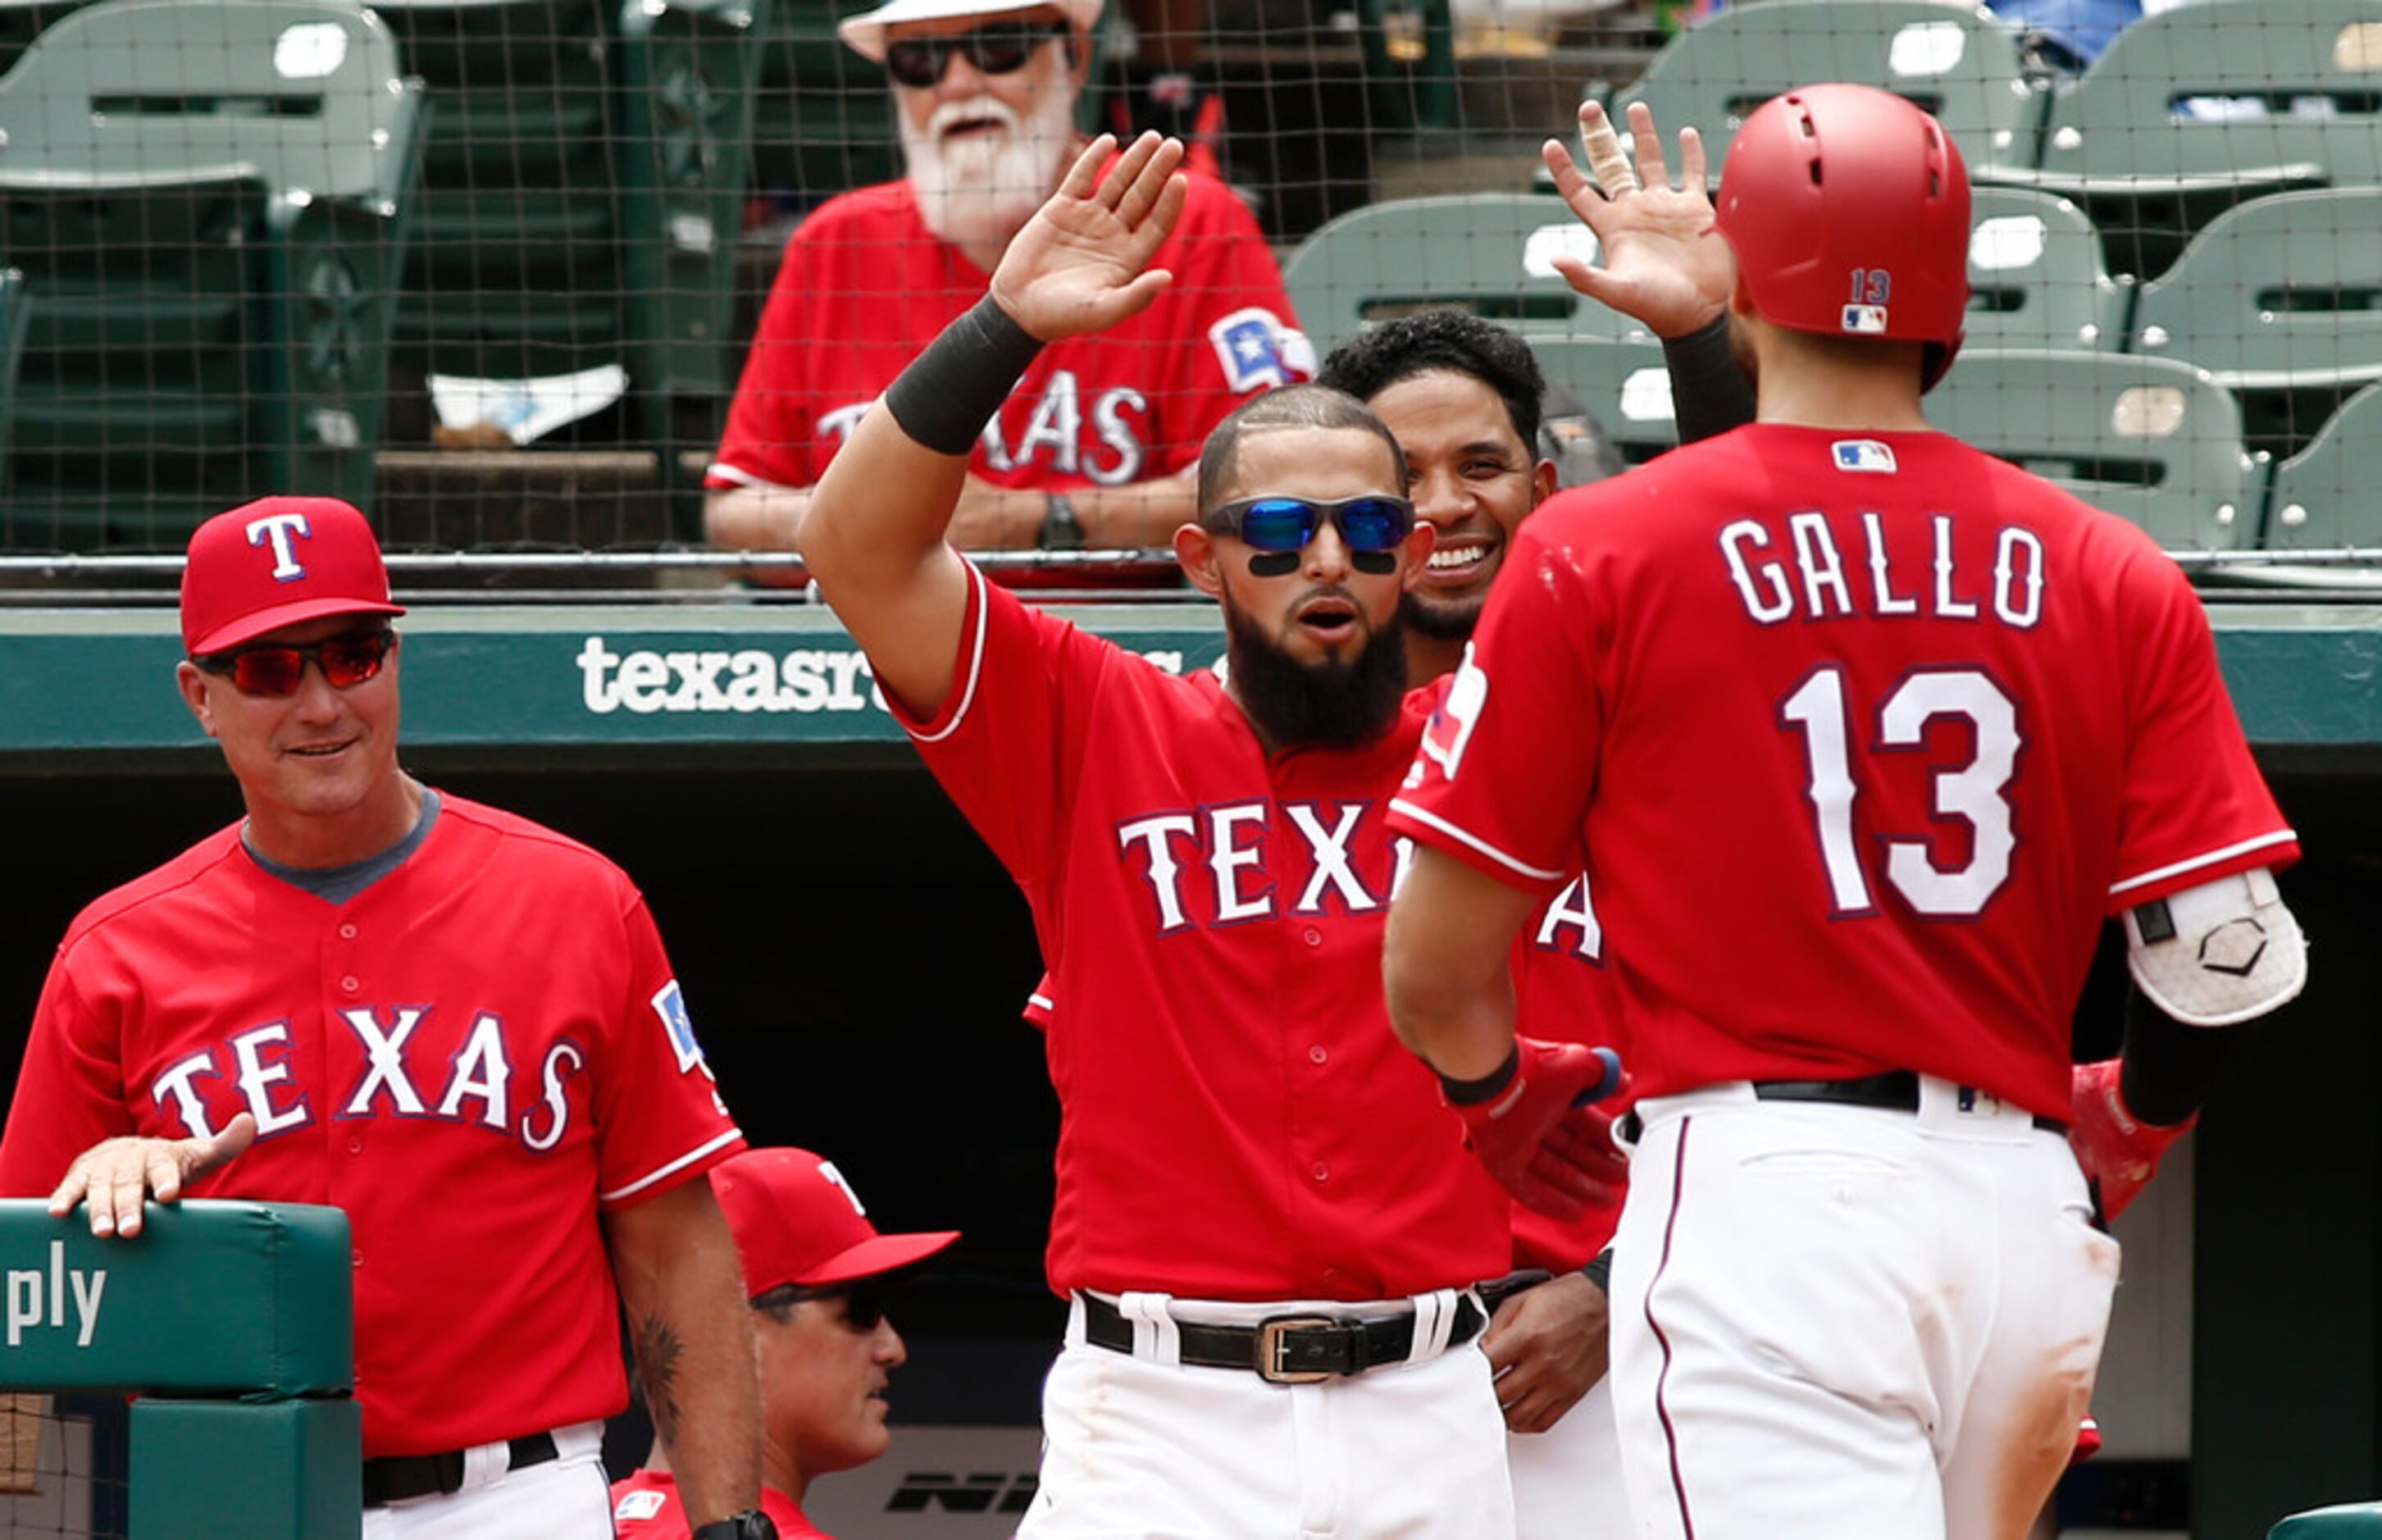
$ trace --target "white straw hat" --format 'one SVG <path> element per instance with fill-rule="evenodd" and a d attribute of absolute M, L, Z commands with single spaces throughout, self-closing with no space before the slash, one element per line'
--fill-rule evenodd
<path fill-rule="evenodd" d="M 883 63 L 886 52 L 888 27 L 899 23 L 1002 15 L 1048 7 L 1060 11 L 1075 30 L 1087 31 L 1099 20 L 1105 0 L 890 0 L 877 8 L 847 18 L 839 24 L 838 32 L 844 43 L 873 62 Z"/>

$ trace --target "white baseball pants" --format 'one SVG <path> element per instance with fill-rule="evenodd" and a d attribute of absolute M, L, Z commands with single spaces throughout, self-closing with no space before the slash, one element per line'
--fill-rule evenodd
<path fill-rule="evenodd" d="M 1120 1309 L 1147 1325 L 1134 1356 L 1086 1343 L 1080 1300 L 1071 1311 L 1067 1338 L 1044 1385 L 1045 1447 L 1038 1497 L 1017 1533 L 1021 1540 L 1513 1540 L 1515 1531 L 1502 1423 L 1486 1359 L 1472 1342 L 1441 1350 L 1423 1344 L 1408 1362 L 1308 1385 L 1274 1385 L 1247 1371 L 1184 1366 L 1170 1355 L 1168 1320 L 1251 1326 L 1268 1316 L 1308 1311 L 1357 1312 L 1381 1308 L 1336 1304 L 1194 1302 L 1143 1293 L 1122 1298 Z"/>
<path fill-rule="evenodd" d="M 602 1423 L 591 1423 L 554 1430 L 558 1459 L 519 1471 L 506 1470 L 506 1445 L 485 1446 L 468 1452 L 463 1487 L 452 1494 L 430 1495 L 363 1511 L 361 1540 L 610 1540 L 614 1534 L 608 1479 L 601 1463 Z"/>
<path fill-rule="evenodd" d="M 1554 1426 L 1540 1434 L 1509 1434 L 1507 1448 L 1518 1540 L 1617 1540 L 1635 1534 L 1627 1499 L 1608 1375 L 1597 1383 Z"/>
<path fill-rule="evenodd" d="M 1611 1376 L 1631 1504 L 1642 1535 L 1721 1540 L 2019 1540 L 2063 1471 L 2093 1386 L 2119 1264 L 2118 1243 L 2091 1225 L 2086 1186 L 2063 1136 L 2033 1126 L 2026 1113 L 1935 1080 L 1923 1080 L 1920 1112 L 1757 1099 L 1742 1082 L 1646 1103 L 1615 1257 Z"/>

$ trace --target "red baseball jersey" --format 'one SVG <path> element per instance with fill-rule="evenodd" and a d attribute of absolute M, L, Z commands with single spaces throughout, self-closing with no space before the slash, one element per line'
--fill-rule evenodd
<path fill-rule="evenodd" d="M 615 1531 L 619 1540 L 688 1540 L 692 1531 L 672 1473 L 639 1470 L 611 1485 Z M 810 1523 L 792 1497 L 765 1485 L 760 1491 L 761 1509 L 774 1523 L 781 1540 L 832 1540 L 827 1534 Z"/>
<path fill-rule="evenodd" d="M 1536 1038 L 1614 1048 L 1629 1066 L 1632 1056 L 1620 1036 L 1619 1002 L 1605 955 L 1602 924 L 1584 866 L 1576 860 L 1515 943 L 1512 964 L 1518 1031 Z M 1620 1200 L 1589 1207 L 1575 1220 L 1564 1221 L 1517 1203 L 1511 1205 L 1514 1261 L 1516 1267 L 1542 1267 L 1557 1272 L 1577 1270 L 1595 1256 L 1610 1242 L 1619 1219 Z"/>
<path fill-rule="evenodd" d="M 1052 489 L 1132 485 L 1195 466 L 1207 433 L 1238 403 L 1264 388 L 1306 378 L 1313 367 L 1265 240 L 1241 202 L 1218 180 L 1194 175 L 1181 223 L 1152 262 L 1174 273 L 1170 288 L 1142 314 L 1099 333 L 1062 339 L 1044 349 L 987 428 L 970 462 L 974 474 L 1000 486 Z M 845 193 L 822 205 L 793 233 L 756 329 L 707 486 L 814 485 L 863 412 L 949 324 L 985 295 L 988 277 L 927 229 L 905 179 Z"/>
<path fill-rule="evenodd" d="M 0 1151 L 0 1194 L 46 1197 L 80 1151 L 115 1135 L 187 1138 L 218 1131 L 243 1109 L 259 1124 L 252 1148 L 187 1189 L 191 1196 L 333 1204 L 347 1212 L 353 1234 L 357 1379 L 368 1457 L 436 1452 L 609 1416 L 626 1405 L 615 1287 L 596 1214 L 631 1206 L 697 1177 L 743 1145 L 715 1090 L 654 924 L 626 874 L 590 849 L 524 819 L 448 795 L 420 849 L 347 904 L 334 906 L 260 869 L 232 827 L 89 906 L 69 928 L 46 980 Z"/>
<path fill-rule="evenodd" d="M 1210 1300 L 1373 1300 L 1469 1283 L 1504 1273 L 1510 1248 L 1506 1201 L 1462 1142 L 1430 1074 L 1390 1033 L 1381 986 L 1380 942 L 1399 856 L 1386 831 L 1386 801 L 1412 756 L 1424 717 L 1416 698 L 1383 740 L 1357 751 L 1298 750 L 1270 758 L 1212 671 L 1183 678 L 1025 605 L 974 573 L 953 690 L 930 720 L 907 723 L 928 766 L 1025 893 L 1052 982 L 1045 1050 L 1062 1111 L 1048 1276 L 1055 1289 L 1152 1290 Z"/>
<path fill-rule="evenodd" d="M 2143 532 L 1947 436 L 1755 425 L 1682 450 L 1620 478 L 1558 496 L 1524 525 L 1467 658 L 1395 805 L 1392 823 L 1501 879 L 1529 886 L 1558 882 L 1583 839 L 1615 952 L 1625 1036 L 1642 1097 L 1734 1079 L 1841 1078 L 1906 1067 L 1976 1087 L 2047 1116 L 2069 1108 L 2069 1019 L 2106 915 L 2245 868 L 2287 865 L 2298 851 L 2254 765 L 2223 685 L 2206 619 L 2186 579 Z"/>

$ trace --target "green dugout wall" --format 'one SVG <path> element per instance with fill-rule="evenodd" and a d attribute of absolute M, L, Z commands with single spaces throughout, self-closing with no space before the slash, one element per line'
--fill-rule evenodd
<path fill-rule="evenodd" d="M 505 806 L 588 840 L 630 869 L 652 901 L 725 1096 L 754 1139 L 830 1151 L 887 1228 L 964 1228 L 956 1272 L 904 1304 L 914 1359 L 899 1378 L 898 1416 L 922 1423 L 1026 1422 L 1062 1312 L 1038 1281 L 1057 1118 L 1035 1037 L 1016 1014 L 1039 970 L 1023 906 L 871 697 L 866 669 L 829 613 L 815 607 L 755 601 L 419 608 L 405 622 L 406 761 L 434 784 Z M 2243 721 L 2311 856 L 2284 880 L 2315 947 L 2309 996 L 2262 1025 L 2243 1076 L 2196 1135 L 2190 1289 L 2191 1462 L 2142 1471 L 2109 1466 L 2100 1509 L 2189 1514 L 2200 1540 L 2256 1536 L 2286 1513 L 2382 1495 L 2382 606 L 2213 599 L 2221 659 Z M 238 815 L 232 784 L 172 690 L 178 637 L 168 610 L 0 610 L 0 771 L 8 881 L 0 884 L 0 1082 L 13 1076 L 21 1034 L 55 942 L 80 906 Z M 1222 650 L 1220 627 L 1204 606 L 1082 607 L 1070 617 L 1177 669 L 1203 668 Z M 2120 968 L 2098 976 L 2078 1021 L 2081 1049 L 2113 1052 Z"/>
<path fill-rule="evenodd" d="M 0 1389 L 130 1393 L 130 1540 L 352 1540 L 360 1532 L 361 1417 L 352 1390 L 352 1324 L 348 1221 L 334 1208 L 199 1201 L 153 1214 L 137 1238 L 93 1238 L 80 1214 L 55 1221 L 41 1201 L 0 1201 Z"/>

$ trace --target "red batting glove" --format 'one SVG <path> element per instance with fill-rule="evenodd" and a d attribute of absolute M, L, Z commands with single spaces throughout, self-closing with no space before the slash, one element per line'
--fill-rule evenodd
<path fill-rule="evenodd" d="M 2094 1192 L 2104 1220 L 2114 1221 L 2151 1179 L 2165 1151 L 2196 1124 L 2197 1115 L 2173 1126 L 2144 1125 L 2126 1105 L 2120 1089 L 2120 1061 L 2109 1060 L 2074 1067 L 2072 1084 L 2073 1119 L 2069 1133 L 2071 1147 Z"/>
<path fill-rule="evenodd" d="M 1503 1187 L 1525 1205 L 1565 1220 L 1576 1219 L 1588 1205 L 1615 1203 L 1627 1180 L 1627 1163 L 1612 1138 L 1613 1109 L 1627 1078 L 1612 1051 L 1517 1037 L 1518 1066 L 1509 1082 L 1494 1096 L 1479 1103 L 1448 1103 L 1465 1126 L 1467 1144 Z"/>

